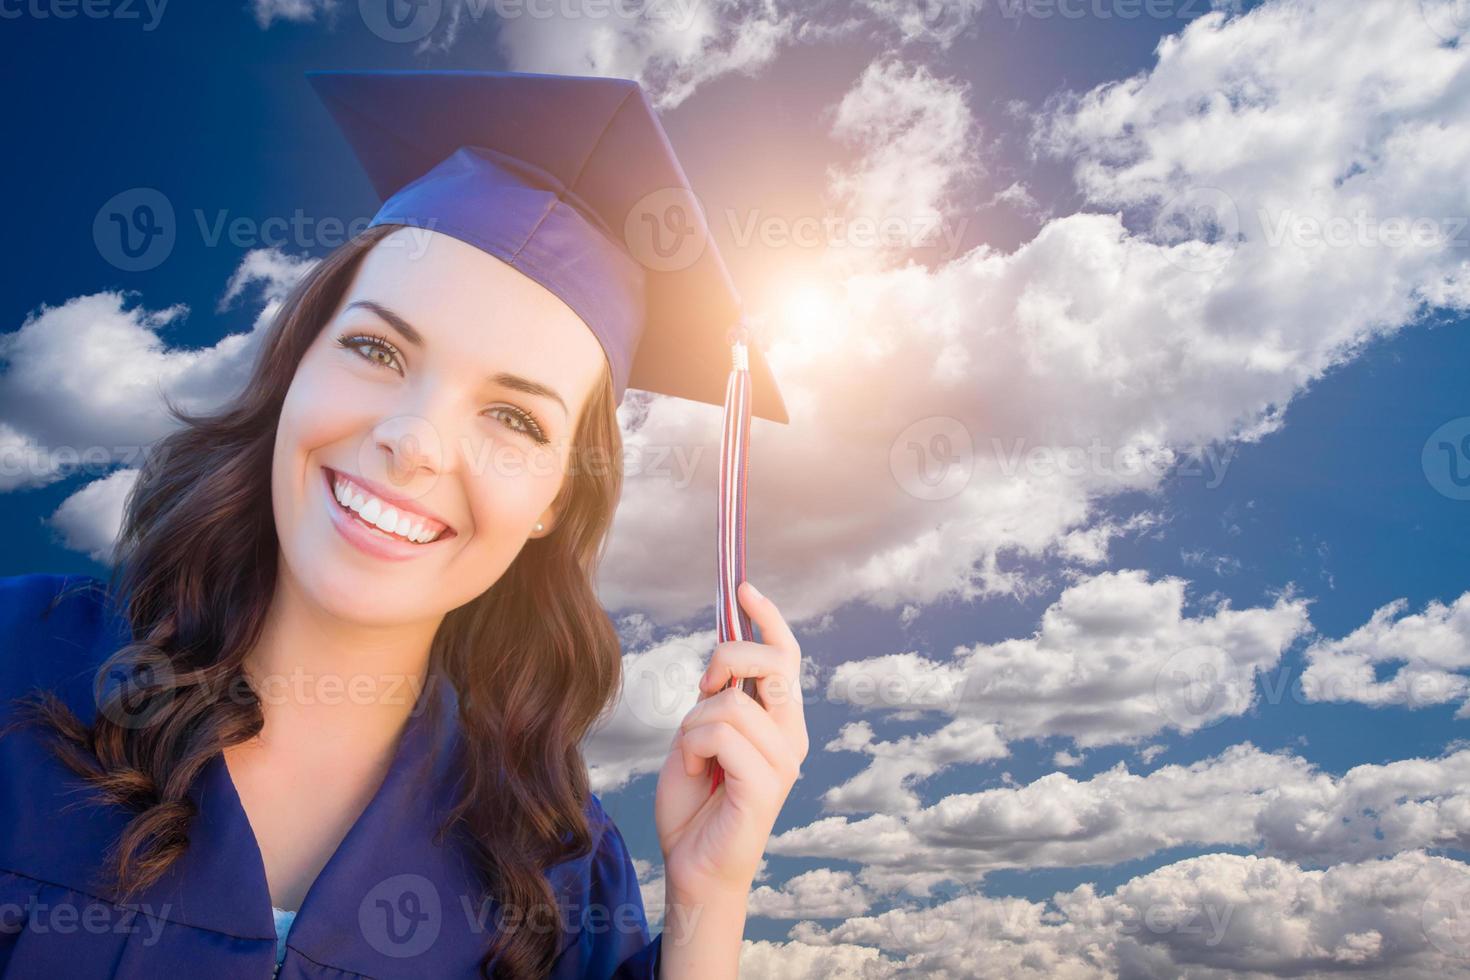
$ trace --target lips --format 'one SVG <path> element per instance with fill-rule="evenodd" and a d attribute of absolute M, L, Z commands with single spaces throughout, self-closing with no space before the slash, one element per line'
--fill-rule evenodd
<path fill-rule="evenodd" d="M 446 522 L 419 505 L 386 491 L 382 486 L 365 478 L 322 467 L 328 491 L 336 507 L 354 522 L 383 536 L 421 547 L 455 536 L 455 532 Z"/>

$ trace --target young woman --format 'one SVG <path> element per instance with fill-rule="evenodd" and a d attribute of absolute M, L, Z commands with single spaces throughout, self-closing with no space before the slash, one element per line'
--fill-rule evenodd
<path fill-rule="evenodd" d="M 555 198 L 502 252 L 463 224 L 434 231 L 436 219 L 463 214 L 463 158 L 455 166 L 457 197 L 427 181 L 442 212 L 406 191 L 390 198 L 372 228 L 313 267 L 274 317 L 241 395 L 206 418 L 174 412 L 183 426 L 155 447 L 128 500 L 113 580 L 30 574 L 0 581 L 0 974 L 23 976 L 361 976 L 653 977 L 736 977 L 748 892 L 768 836 L 809 748 L 798 686 L 800 648 L 773 602 L 743 583 L 737 597 L 764 640 L 718 643 L 658 777 L 654 815 L 664 863 L 664 931 L 651 941 L 638 881 L 622 836 L 591 791 L 579 744 L 618 698 L 620 643 L 592 588 L 621 487 L 617 406 L 637 344 L 582 302 L 586 289 L 616 289 L 604 264 L 546 274 L 521 262 L 554 220 L 597 224 L 597 204 L 576 203 L 574 188 L 481 153 L 485 180 L 504 179 Z M 502 232 L 518 221 L 511 208 L 477 213 Z M 729 683 L 756 677 L 760 701 Z M 711 793 L 712 766 L 725 776 Z"/>

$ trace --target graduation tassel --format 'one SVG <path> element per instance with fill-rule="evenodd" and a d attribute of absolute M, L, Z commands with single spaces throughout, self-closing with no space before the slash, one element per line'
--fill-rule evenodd
<path fill-rule="evenodd" d="M 751 416 L 751 385 L 749 369 L 748 332 L 743 321 L 730 332 L 732 365 L 727 384 L 723 413 L 719 478 L 716 616 L 718 641 L 754 640 L 754 632 L 749 616 L 739 604 L 737 593 L 739 584 L 745 580 L 745 509 L 747 485 L 749 436 Z M 724 772 L 717 759 L 711 759 L 711 796 L 723 780 Z M 745 692 L 759 703 L 756 678 L 743 678 L 741 683 Z M 733 685 L 737 679 L 732 677 L 725 687 Z"/>

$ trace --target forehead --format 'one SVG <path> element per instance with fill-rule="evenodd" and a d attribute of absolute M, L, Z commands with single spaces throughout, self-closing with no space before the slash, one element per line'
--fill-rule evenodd
<path fill-rule="evenodd" d="M 456 238 L 424 229 L 404 228 L 381 239 L 365 257 L 339 308 L 343 309 L 357 300 L 372 300 L 398 313 L 422 334 L 431 350 L 474 372 L 511 371 L 555 386 L 574 408 L 606 367 L 606 358 L 595 335 L 567 304 L 545 287 L 498 258 Z"/>

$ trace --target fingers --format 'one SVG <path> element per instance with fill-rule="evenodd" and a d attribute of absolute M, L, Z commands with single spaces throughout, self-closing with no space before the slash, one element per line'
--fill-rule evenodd
<path fill-rule="evenodd" d="M 763 702 L 769 705 L 781 701 L 799 699 L 799 658 L 761 643 L 733 640 L 717 644 L 705 672 L 700 678 L 699 687 L 702 692 L 718 693 L 734 678 L 754 677 L 767 680 L 760 686 Z M 764 692 L 771 689 L 772 697 L 767 699 Z"/>
<path fill-rule="evenodd" d="M 759 628 L 764 642 L 799 657 L 800 649 L 795 637 L 774 603 L 747 581 L 740 584 L 737 594 L 742 606 Z"/>
<path fill-rule="evenodd" d="M 785 780 L 775 772 L 756 746 L 729 722 L 715 721 L 678 733 L 686 772 L 692 776 L 701 775 L 706 764 L 704 760 L 716 758 L 725 771 L 726 779 L 735 784 L 755 788 L 777 800 L 784 798 Z"/>
<path fill-rule="evenodd" d="M 797 779 L 805 753 L 791 741 L 769 712 L 737 687 L 719 693 L 695 706 L 682 721 L 680 731 L 686 734 L 711 725 L 730 724 L 760 753 L 768 766 L 788 785 Z"/>
<path fill-rule="evenodd" d="M 764 644 L 747 641 L 728 641 L 716 645 L 705 673 L 699 683 L 701 704 L 710 696 L 721 692 L 732 679 L 755 677 L 761 703 L 804 758 L 807 748 L 807 736 L 802 693 L 800 686 L 800 653 L 793 654 Z"/>

